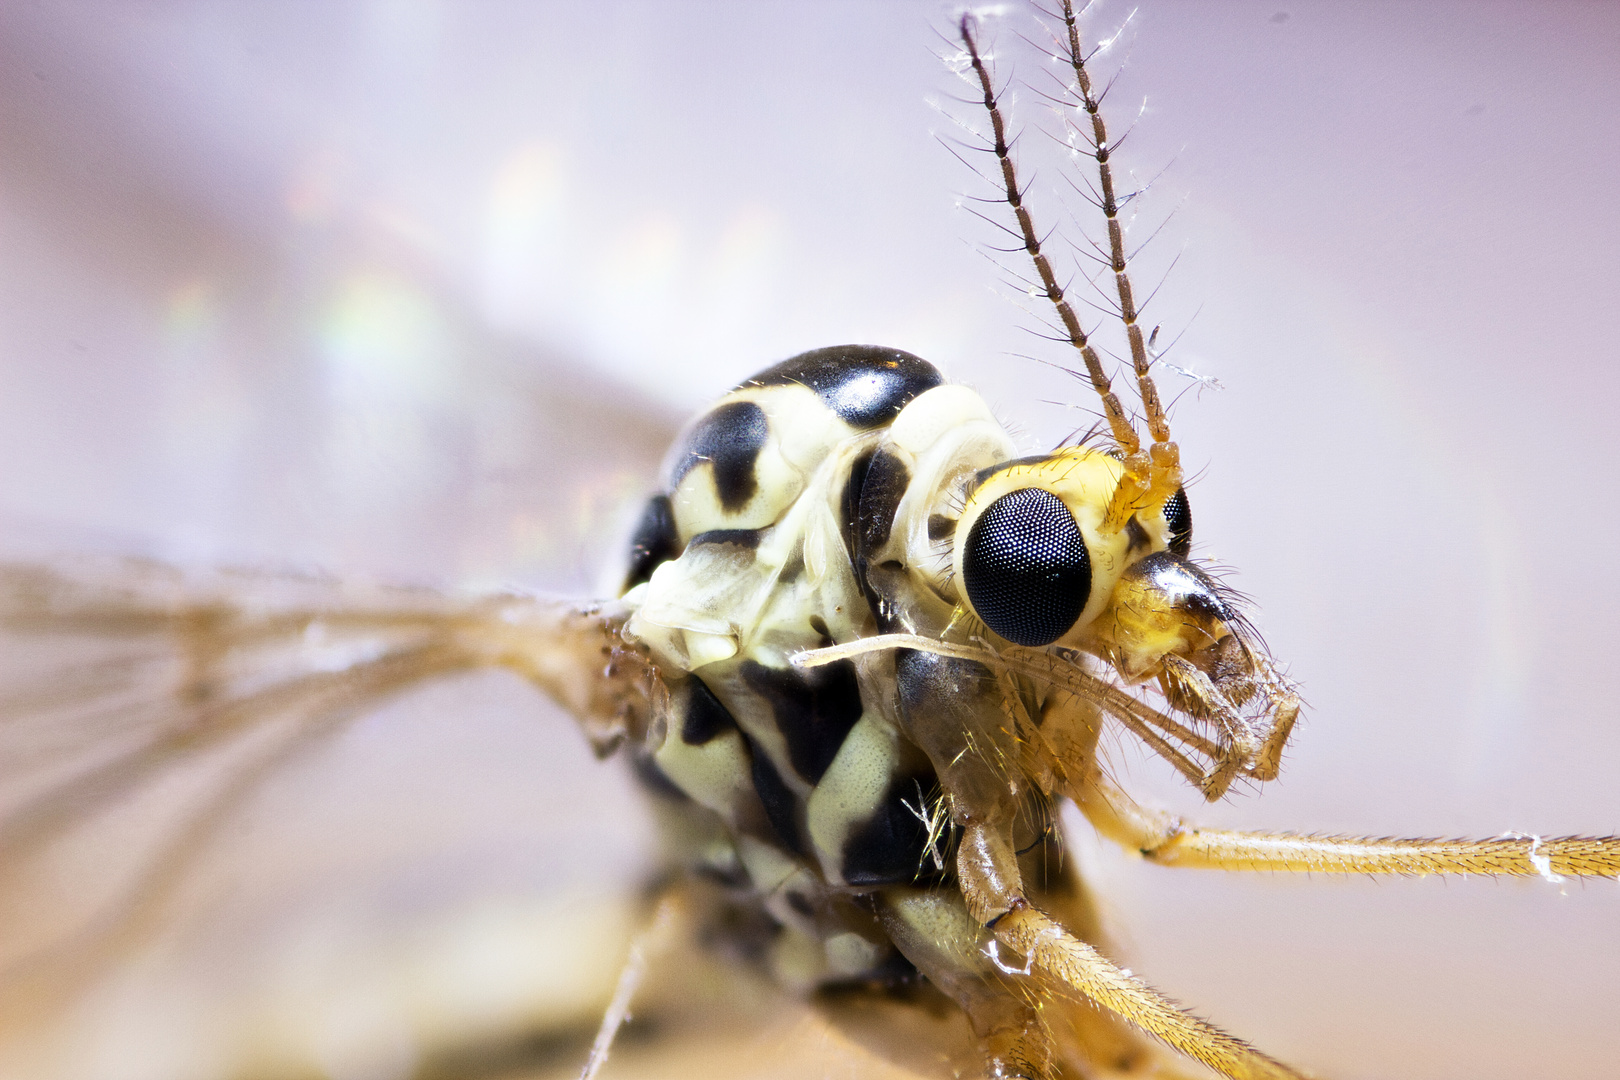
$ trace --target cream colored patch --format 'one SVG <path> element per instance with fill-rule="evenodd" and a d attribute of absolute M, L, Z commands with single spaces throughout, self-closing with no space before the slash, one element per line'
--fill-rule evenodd
<path fill-rule="evenodd" d="M 773 845 L 745 835 L 738 837 L 738 852 L 750 879 L 761 894 L 774 894 L 788 880 L 803 869 L 792 857 Z"/>
<path fill-rule="evenodd" d="M 828 973 L 834 976 L 852 977 L 861 975 L 872 970 L 884 959 L 886 951 L 876 943 L 855 932 L 845 932 L 828 937 L 824 946 L 826 964 Z"/>
<path fill-rule="evenodd" d="M 700 532 L 721 529 L 759 529 L 775 523 L 803 494 L 810 475 L 825 459 L 830 449 L 853 434 L 853 430 L 829 410 L 814 392 L 803 386 L 788 385 L 746 389 L 728 394 L 718 406 L 745 401 L 758 406 L 765 414 L 769 433 L 751 467 L 757 488 L 745 504 L 730 512 L 721 506 L 710 463 L 700 462 L 692 467 L 670 494 L 679 535 L 684 542 Z M 685 447 L 685 435 L 675 445 Z"/>
<path fill-rule="evenodd" d="M 737 823 L 736 809 L 740 800 L 751 792 L 751 767 L 747 748 L 739 731 L 727 731 L 700 745 L 692 745 L 682 739 L 678 731 L 672 731 L 654 755 L 655 762 L 676 786 L 701 805 L 720 814 L 731 826 Z"/>
<path fill-rule="evenodd" d="M 979 967 L 978 954 L 983 931 L 967 912 L 960 894 L 936 890 L 889 890 L 885 895 L 886 900 L 908 929 L 914 940 L 925 941 L 939 953 L 955 958 L 967 968 Z"/>
<path fill-rule="evenodd" d="M 845 843 L 851 830 L 866 822 L 880 806 L 899 763 L 898 733 L 878 713 L 869 710 L 852 728 L 828 770 L 809 797 L 806 808 L 807 828 L 825 877 L 832 882 L 841 882 Z"/>

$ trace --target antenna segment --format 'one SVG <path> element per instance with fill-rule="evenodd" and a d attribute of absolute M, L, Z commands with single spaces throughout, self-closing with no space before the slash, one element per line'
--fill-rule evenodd
<path fill-rule="evenodd" d="M 1070 89 L 1091 121 L 1091 144 L 1098 169 L 1102 210 L 1107 224 L 1111 267 L 1115 275 L 1120 317 L 1125 325 L 1144 414 L 1153 443 L 1151 454 L 1155 490 L 1163 487 L 1173 473 L 1175 482 L 1162 496 L 1168 499 L 1180 485 L 1179 449 L 1170 439 L 1169 423 L 1153 379 L 1127 269 L 1127 261 L 1110 162 L 1111 150 L 1098 96 L 1094 94 L 1078 32 L 1077 18 L 1071 0 L 1062 0 L 1062 14 L 1066 32 L 1065 50 L 1076 80 Z"/>
<path fill-rule="evenodd" d="M 1033 262 L 1044 293 L 1058 313 L 1070 345 L 1080 353 L 1088 379 L 1100 399 L 1113 440 L 1121 452 L 1125 469 L 1103 522 L 1104 532 L 1116 532 L 1138 511 L 1163 504 L 1179 490 L 1182 481 L 1178 447 L 1169 438 L 1169 424 L 1152 377 L 1131 286 L 1109 159 L 1110 150 L 1099 102 L 1092 89 L 1079 39 L 1075 14 L 1070 0 L 1063 0 L 1063 16 L 1067 31 L 1067 58 L 1077 77 L 1070 91 L 1091 119 L 1093 155 L 1098 162 L 1102 203 L 1110 239 L 1110 258 L 1144 412 L 1153 444 L 1145 453 L 1139 436 L 1116 396 L 1096 351 L 1053 272 L 1023 198 L 1006 135 L 1006 125 L 995 88 L 975 35 L 976 27 L 972 14 L 963 16 L 958 29 L 983 95 L 983 105 L 992 120 L 993 150 L 1000 166 L 1002 194 L 1016 217 L 1025 248 Z"/>

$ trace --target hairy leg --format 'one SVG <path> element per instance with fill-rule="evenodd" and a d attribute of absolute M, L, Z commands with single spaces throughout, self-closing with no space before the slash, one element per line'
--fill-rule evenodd
<path fill-rule="evenodd" d="M 1620 837 L 1541 837 L 1517 834 L 1487 839 L 1407 839 L 1301 835 L 1201 829 L 1178 816 L 1143 808 L 1094 770 L 1069 793 L 1102 835 L 1163 865 L 1239 870 L 1426 875 L 1442 873 L 1527 876 L 1620 876 Z"/>

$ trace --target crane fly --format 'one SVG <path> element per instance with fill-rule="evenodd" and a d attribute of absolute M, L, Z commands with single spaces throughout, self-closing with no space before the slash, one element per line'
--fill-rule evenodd
<path fill-rule="evenodd" d="M 1411 220 L 1376 218 L 1384 227 L 1353 228 L 1332 235 L 1343 241 L 1324 243 L 1332 251 L 1354 257 L 1360 244 L 1383 243 L 1402 252 L 1402 259 L 1378 260 L 1377 272 L 1348 284 L 1331 277 L 1318 290 L 1331 287 L 1341 290 L 1325 300 L 1289 279 L 1306 257 L 1266 230 L 1292 227 L 1308 218 L 1320 220 L 1328 190 L 1344 198 L 1354 194 L 1355 185 L 1339 178 L 1322 161 L 1342 165 L 1346 159 L 1338 156 L 1317 158 L 1317 173 L 1307 174 L 1313 182 L 1289 193 L 1276 186 L 1267 169 L 1252 161 L 1276 161 L 1277 146 L 1289 140 L 1281 136 L 1258 144 L 1235 137 L 1223 140 L 1199 134 L 1194 145 L 1216 144 L 1238 162 L 1249 161 L 1241 182 L 1232 184 L 1233 196 L 1227 205 L 1262 203 L 1253 209 L 1254 233 L 1272 241 L 1259 255 L 1238 244 L 1235 264 L 1258 263 L 1256 276 L 1242 276 L 1223 259 L 1228 274 L 1245 282 L 1242 290 L 1224 283 L 1202 291 L 1192 288 L 1207 306 L 1180 347 L 1184 352 L 1231 357 L 1229 365 L 1248 363 L 1257 374 L 1244 385 L 1234 375 L 1241 367 L 1219 366 L 1218 373 L 1230 385 L 1242 388 L 1224 395 L 1206 395 L 1197 403 L 1183 402 L 1177 412 L 1177 434 L 1184 444 L 1204 446 L 1211 462 L 1208 477 L 1194 489 L 1202 539 L 1241 568 L 1244 589 L 1258 597 L 1263 607 L 1263 622 L 1278 653 L 1291 658 L 1294 673 L 1305 682 L 1306 696 L 1312 702 L 1308 723 L 1297 737 L 1279 785 L 1272 785 L 1264 799 L 1241 798 L 1207 810 L 1186 805 L 1185 796 L 1166 785 L 1165 798 L 1183 800 L 1179 805 L 1203 820 L 1237 827 L 1269 822 L 1280 827 L 1326 829 L 1352 826 L 1366 831 L 1401 831 L 1414 829 L 1411 813 L 1397 813 L 1398 804 L 1392 792 L 1411 799 L 1414 790 L 1438 789 L 1421 832 L 1477 833 L 1531 824 L 1551 832 L 1608 824 L 1600 800 L 1595 811 L 1575 809 L 1565 819 L 1549 820 L 1546 779 L 1536 779 L 1537 762 L 1544 761 L 1555 776 L 1566 775 L 1570 761 L 1602 757 L 1602 697 L 1580 698 L 1580 677 L 1571 672 L 1592 671 L 1594 642 L 1590 634 L 1575 634 L 1573 627 L 1594 624 L 1594 615 L 1580 616 L 1586 604 L 1599 604 L 1606 588 L 1601 567 L 1586 567 L 1571 578 L 1579 587 L 1563 586 L 1544 560 L 1532 560 L 1526 553 L 1539 547 L 1526 540 L 1526 529 L 1503 524 L 1536 519 L 1530 510 L 1557 489 L 1544 485 L 1571 483 L 1571 491 L 1599 490 L 1594 484 L 1576 484 L 1578 473 L 1536 478 L 1538 495 L 1530 497 L 1528 480 L 1515 470 L 1522 469 L 1525 445 L 1546 446 L 1555 452 L 1569 436 L 1563 434 L 1566 424 L 1572 430 L 1601 430 L 1601 411 L 1594 414 L 1595 419 L 1585 419 L 1586 401 L 1601 400 L 1601 372 L 1581 372 L 1581 390 L 1591 390 L 1587 399 L 1577 392 L 1563 392 L 1543 410 L 1525 402 L 1538 403 L 1537 391 L 1515 383 L 1521 394 L 1476 400 L 1500 388 L 1478 385 L 1481 360 L 1469 347 L 1479 344 L 1480 331 L 1462 328 L 1469 319 L 1441 320 L 1434 312 L 1446 309 L 1444 301 L 1456 302 L 1451 290 L 1462 289 L 1460 281 L 1475 280 L 1478 290 L 1488 295 L 1502 282 L 1478 279 L 1485 274 L 1472 265 L 1447 267 L 1427 277 L 1448 278 L 1452 285 L 1435 285 L 1423 316 L 1384 312 L 1379 315 L 1396 320 L 1405 333 L 1376 333 L 1352 324 L 1346 331 L 1346 317 L 1335 305 L 1342 294 L 1385 299 L 1401 288 L 1423 288 L 1402 275 L 1402 268 L 1415 263 L 1431 267 L 1444 240 L 1402 244 L 1398 237 L 1416 235 L 1443 237 L 1463 250 L 1478 250 L 1477 232 L 1489 231 L 1500 245 L 1501 265 L 1515 263 L 1520 249 L 1504 237 L 1535 246 L 1525 261 L 1556 263 L 1545 247 L 1574 229 L 1565 216 L 1553 211 L 1545 221 L 1531 223 L 1505 200 L 1495 204 L 1488 202 L 1498 191 L 1477 181 L 1459 182 L 1443 189 L 1453 198 L 1459 186 L 1467 199 L 1492 206 L 1488 231 L 1469 212 L 1474 208 L 1466 201 L 1460 210 L 1437 198 L 1424 202 L 1426 145 L 1452 145 L 1425 129 L 1426 144 L 1416 136 L 1409 142 L 1396 141 L 1388 153 L 1405 181 L 1390 184 L 1410 199 Z M 1270 1003 L 1278 1015 L 1294 1015 L 1281 1040 L 1266 1037 L 1265 1018 L 1247 1021 L 1224 1004 L 1256 993 L 1249 965 L 1259 965 L 1254 948 L 1234 949 L 1227 957 L 1241 956 L 1242 960 L 1227 960 L 1226 968 L 1242 975 L 1240 986 L 1222 985 L 1219 989 L 1199 990 L 1197 982 L 1170 982 L 1162 952 L 1187 954 L 1209 951 L 1213 942 L 1222 942 L 1235 921 L 1241 921 L 1253 914 L 1237 914 L 1253 897 L 1283 895 L 1294 909 L 1314 902 L 1306 899 L 1317 888 L 1329 887 L 1321 880 L 1307 883 L 1297 894 L 1292 883 L 1184 884 L 1187 875 L 1119 865 L 1121 896 L 1130 897 L 1126 924 L 1136 927 L 1131 944 L 1140 970 L 1279 1056 L 1343 1075 L 1354 1075 L 1354 1059 L 1348 1069 L 1308 1049 L 1293 1050 L 1290 1040 L 1302 1037 L 1295 1032 L 1320 1022 L 1322 1011 L 1304 989 Z M 1233 77 L 1229 85 L 1239 88 L 1223 96 L 1223 84 L 1218 78 L 1197 73 L 1212 51 L 1201 44 L 1216 30 L 1208 25 L 1170 29 L 1176 19 L 1191 16 L 1147 13 L 1154 32 L 1125 67 L 1125 86 L 1132 77 L 1141 81 L 1157 105 L 1131 138 L 1152 138 L 1154 126 L 1171 122 L 1175 78 L 1151 78 L 1155 61 L 1147 53 L 1159 50 L 1159 37 L 1193 43 L 1165 48 L 1188 50 L 1180 79 L 1198 84 L 1229 114 L 1251 108 L 1275 116 L 1295 140 L 1314 146 L 1297 128 L 1285 126 L 1305 111 L 1305 105 L 1328 99 L 1323 111 L 1333 114 L 1332 107 L 1338 101 L 1365 102 L 1365 93 L 1377 90 L 1381 77 L 1344 69 L 1342 80 L 1310 70 L 1311 79 L 1300 78 L 1303 89 L 1293 95 L 1255 92 L 1252 82 Z M 1401 934 L 1400 912 L 1415 909 L 1432 912 L 1426 919 L 1440 920 L 1461 898 L 1465 907 L 1502 904 L 1505 908 L 1528 892 L 1517 885 L 1493 885 L 1483 890 L 1461 882 L 1437 890 L 1434 883 L 1385 884 L 1371 892 L 1351 883 L 1349 895 L 1360 895 L 1363 903 L 1392 908 L 1384 934 L 1371 933 L 1370 938 Z M 1456 131 L 1469 117 L 1483 118 L 1482 124 L 1523 120 L 1520 128 L 1534 130 L 1520 109 L 1529 109 L 1522 101 L 1501 101 L 1501 95 L 1487 85 L 1447 86 L 1444 101 L 1425 101 L 1418 111 L 1472 154 L 1493 144 L 1476 133 L 1472 143 Z M 1580 912 L 1605 902 L 1604 886 L 1575 887 L 1557 902 L 1532 900 L 1540 913 L 1507 922 L 1511 936 L 1539 945 L 1525 968 L 1536 972 L 1560 946 L 1552 930 L 1574 924 Z M 1521 368 L 1504 363 L 1495 371 L 1522 370 L 1522 364 L 1543 365 L 1546 356 L 1602 355 L 1599 345 L 1585 346 L 1578 335 L 1587 331 L 1569 297 L 1545 298 L 1547 306 L 1539 310 L 1570 311 L 1569 317 L 1534 320 L 1539 333 L 1562 343 L 1559 349 L 1527 334 L 1519 339 L 1507 334 L 1522 351 L 1515 353 Z M 1279 54 L 1295 69 L 1309 66 L 1300 58 L 1310 52 L 1306 45 L 1290 45 L 1286 34 L 1308 35 L 1314 28 L 1327 41 L 1338 24 L 1316 29 L 1306 13 L 1284 23 L 1267 22 L 1273 12 L 1257 14 L 1254 24 L 1271 35 L 1266 41 L 1282 41 L 1265 55 L 1272 63 Z M 1206 324 L 1226 332 L 1224 321 L 1233 316 L 1216 313 L 1229 292 L 1238 293 L 1228 309 L 1236 305 L 1259 329 L 1249 340 L 1234 333 L 1231 344 L 1214 349 L 1198 344 Z M 1501 438 L 1469 438 L 1447 414 L 1453 407 L 1466 417 L 1497 416 L 1500 408 L 1501 427 L 1515 431 L 1512 456 L 1495 448 L 1503 442 Z M 1486 734 L 1513 731 L 1513 718 L 1559 716 L 1555 726 L 1548 720 L 1538 720 L 1534 743 L 1521 733 L 1508 737 L 1519 740 L 1516 754 L 1491 762 Z M 765 358 L 790 354 L 797 347 L 788 341 L 762 343 L 752 352 L 738 354 L 737 369 L 713 381 L 711 394 L 759 365 Z M 1306 801 L 1301 814 L 1293 800 L 1305 798 L 1300 790 L 1318 787 L 1328 777 L 1351 773 L 1356 783 L 1338 782 L 1342 796 L 1328 796 L 1327 810 Z M 1001 411 L 1013 412 L 1026 397 L 1075 399 L 1078 394 L 1072 386 L 1034 392 L 1025 387 L 1003 392 Z M 1369 566 L 1370 554 L 1387 552 L 1389 546 L 1436 544 L 1428 558 L 1402 558 L 1400 571 L 1389 569 L 1384 558 Z M 1580 453 L 1570 450 L 1561 458 L 1572 470 L 1593 469 L 1596 476 L 1604 448 L 1577 442 Z M 1329 442 L 1324 432 L 1340 437 L 1309 461 L 1278 460 L 1277 442 L 1316 447 Z M 397 572 L 400 564 L 411 556 L 407 547 L 384 538 L 376 566 Z M 1547 32 L 1527 45 L 1524 41 L 1515 42 L 1523 66 L 1545 72 L 1556 65 L 1533 65 L 1535 42 L 1556 39 L 1557 27 L 1536 24 Z M 1570 1010 L 1575 1017 L 1592 1016 L 1596 1023 L 1586 1024 L 1578 1037 L 1566 1036 L 1563 1041 L 1574 1046 L 1594 1046 L 1602 1012 Z M 1452 373 L 1454 381 L 1415 382 L 1440 377 L 1429 373 L 1433 354 L 1462 357 Z M 1374 1006 L 1385 990 L 1375 986 L 1325 995 L 1333 1002 L 1335 1016 L 1359 993 L 1374 999 Z M 1283 485 L 1290 492 L 1290 507 L 1301 507 L 1275 516 L 1263 513 L 1268 493 Z M 1343 155 L 1370 154 L 1371 137 L 1328 139 L 1324 132 L 1320 141 L 1331 141 Z M 1183 899 L 1185 890 L 1228 889 L 1225 908 Z M 1342 678 L 1346 684 L 1363 683 L 1382 687 L 1388 698 L 1377 698 L 1373 689 L 1357 687 L 1361 697 L 1334 697 L 1334 684 L 1324 680 Z M 1596 262 L 1586 277 L 1570 273 L 1575 294 L 1590 283 L 1613 279 L 1611 268 Z M 1469 587 L 1451 594 L 1451 600 L 1426 599 L 1420 604 L 1413 596 L 1431 597 L 1436 576 L 1445 584 L 1465 578 Z M 1461 944 L 1446 960 L 1435 964 L 1476 965 L 1462 970 L 1491 971 Z M 853 53 L 858 37 L 863 48 L 880 39 L 877 29 L 865 27 L 865 36 L 852 29 L 837 47 Z M 1221 194 L 1202 195 L 1203 180 L 1200 178 L 1192 201 L 1170 230 L 1180 231 L 1200 201 L 1216 202 Z M 1303 939 L 1295 935 L 1287 943 L 1295 956 L 1299 950 L 1325 948 L 1320 927 Z M 834 321 L 802 343 L 812 345 L 864 335 L 838 332 Z M 968 368 L 954 365 L 949 355 L 923 346 L 915 349 L 940 363 L 957 378 Z M 1416 508 L 1397 509 L 1397 504 L 1380 502 L 1389 488 L 1411 494 Z M 1316 767 L 1308 745 L 1322 739 L 1337 757 Z M 1426 612 L 1446 628 L 1418 633 L 1413 612 Z M 1316 613 L 1308 620 L 1288 617 L 1299 596 L 1311 598 L 1306 608 Z M 1598 727 L 1577 741 L 1569 732 L 1586 716 Z M 1258 933 L 1275 943 L 1277 918 L 1259 920 Z M 1338 464 L 1353 437 L 1359 471 Z M 1349 565 L 1360 570 L 1344 588 L 1328 588 Z M 1553 388 L 1568 390 L 1561 368 L 1544 370 Z M 1268 353 L 1252 343 L 1273 340 L 1285 333 L 1292 339 Z M 1414 54 L 1387 42 L 1370 53 L 1394 52 L 1397 58 L 1411 59 Z M 1580 206 L 1571 179 L 1563 186 L 1563 206 Z M 1532 999 L 1565 993 L 1557 982 L 1526 996 Z M 1252 60 L 1242 73 L 1251 79 L 1256 71 L 1269 71 L 1268 60 Z M 1289 300 L 1303 300 L 1314 322 L 1304 324 Z M 1334 411 L 1345 410 L 1340 417 L 1301 400 L 1332 399 Z M 1325 362 L 1320 355 L 1328 348 L 1317 342 L 1332 335 L 1329 330 L 1341 334 Z M 1346 603 L 1345 596 L 1363 597 L 1370 590 L 1382 604 Z M 1174 277 L 1166 296 L 1189 289 L 1185 276 Z M 1486 998 L 1475 1012 L 1505 1009 L 1498 998 Z M 1282 979 L 1290 963 L 1281 961 L 1266 971 L 1274 979 Z M 1412 761 L 1426 762 L 1403 784 L 1401 770 Z M 1481 804 L 1478 811 L 1465 814 L 1446 804 L 1470 805 L 1470 796 Z M 873 340 L 898 341 L 892 329 L 872 330 Z M 1548 658 L 1554 641 L 1569 659 L 1555 664 Z M 1162 894 L 1170 892 L 1175 917 L 1155 921 L 1167 909 Z M 1542 146 L 1548 161 L 1558 161 L 1564 146 Z M 1272 98 L 1306 103 L 1289 112 L 1278 108 Z M 1585 935 L 1585 941 L 1602 943 L 1604 922 Z M 1416 730 L 1413 716 L 1435 717 L 1429 730 Z M 1559 258 L 1579 260 L 1582 251 L 1574 243 Z M 1422 1049 L 1409 1049 L 1398 1061 L 1422 1060 Z M 1604 208 L 1594 207 L 1585 221 L 1604 222 Z M 1434 1066 L 1438 1075 L 1457 1062 L 1454 1055 Z M 253 541 L 239 542 L 238 551 L 265 551 Z M 992 308 L 995 320 L 1009 322 L 1004 305 Z M 1384 714 L 1395 718 L 1387 734 L 1379 734 Z M 1572 150 L 1570 176 L 1585 159 Z M 1468 988 L 1424 996 L 1426 1002 L 1449 993 L 1462 993 L 1466 998 Z M 1231 235 L 1220 231 L 1220 223 L 1207 225 L 1209 236 Z M 1435 740 L 1435 750 L 1426 754 L 1419 739 Z M 1329 938 L 1345 933 L 1343 924 L 1326 919 L 1335 928 Z M 1382 78 L 1395 86 L 1407 85 L 1396 74 Z M 1237 483 L 1235 496 L 1228 496 L 1219 485 Z M 1411 672 L 1414 656 L 1422 656 L 1421 672 Z M 784 49 L 782 35 L 762 35 Z M 937 185 L 937 150 L 929 167 Z M 984 275 L 969 259 L 965 273 Z M 1361 644 L 1362 638 L 1383 642 L 1375 649 Z M 1432 121 L 1447 108 L 1445 126 Z M 1327 964 L 1311 978 L 1327 978 Z M 1064 414 L 1057 423 L 1072 426 L 1072 418 Z M 1392 105 L 1380 116 L 1401 115 Z M 1212 911 L 1224 911 L 1230 918 L 1214 919 Z M 1513 1041 L 1536 1040 L 1532 1031 Z M 1241 516 L 1221 506 L 1244 507 Z M 1325 538 L 1320 522 L 1333 522 Z M 1509 118 L 1497 121 L 1495 111 L 1504 110 Z M 1495 317 L 1512 308 L 1498 304 Z M 1440 220 L 1424 222 L 1424 210 Z M 811 56 L 825 64 L 826 51 Z M 1042 180 L 1056 186 L 1055 172 Z M 1571 627 L 1567 634 L 1545 626 Z M 1150 764 L 1141 766 L 1153 784 Z M 1595 782 L 1584 789 L 1592 792 L 1602 791 Z M 1325 189 L 1323 181 L 1333 181 L 1341 186 Z M 1563 500 L 1571 505 L 1581 503 L 1578 496 Z M 328 553 L 342 545 L 328 540 Z M 1444 518 L 1444 527 L 1424 523 Z M 1360 544 L 1349 542 L 1346 536 L 1361 536 Z M 1346 653 L 1352 644 L 1367 651 Z M 1244 479 L 1234 479 L 1233 473 L 1245 469 Z M 1370 746 L 1374 750 L 1347 750 L 1353 746 Z M 1030 351 L 1027 344 L 1013 344 L 1019 351 Z M 1414 342 L 1420 342 L 1430 349 L 1421 353 Z M 474 573 L 488 573 L 474 561 Z M 1526 1006 L 1515 1000 L 1515 1015 Z M 906 192 L 907 199 L 916 200 L 916 190 Z M 1435 324 L 1446 322 L 1445 331 L 1435 330 Z M 338 566 L 342 556 L 327 555 Z M 1144 885 L 1141 874 L 1155 874 Z M 1413 635 L 1404 648 L 1402 634 Z M 1158 94 L 1172 104 L 1157 104 Z M 1252 464 L 1240 465 L 1247 452 Z M 1537 682 L 1544 669 L 1549 681 Z M 1292 926 L 1299 916 L 1291 914 L 1287 921 Z M 1469 575 L 1467 568 L 1478 565 L 1479 571 Z M 1458 532 L 1467 533 L 1467 541 L 1457 539 Z M 1255 537 L 1245 549 L 1243 537 Z M 1426 575 L 1418 575 L 1417 567 L 1427 567 Z M 960 236 L 960 223 L 949 226 Z M 1466 708 L 1458 707 L 1457 698 L 1465 699 Z M 1560 678 L 1551 681 L 1550 672 L 1556 670 Z M 1439 1015 L 1450 1017 L 1442 1003 Z M 1165 317 L 1167 325 L 1176 325 L 1173 317 Z M 1192 272 L 1183 265 L 1177 275 Z M 1494 326 L 1488 317 L 1476 321 Z M 1357 205 L 1354 198 L 1345 198 L 1349 206 Z M 1150 892 L 1161 893 L 1160 899 L 1151 899 Z M 131 512 L 139 528 L 139 512 Z M 1174 881 L 1168 889 L 1158 881 Z M 1253 351 L 1261 358 L 1245 359 Z M 1480 41 L 1481 54 L 1490 54 Z M 1573 779 L 1566 788 L 1579 788 Z M 1345 676 L 1330 673 L 1348 669 Z M 1202 933 L 1195 929 L 1204 918 Z M 1546 1062 L 1547 1050 L 1537 1060 Z"/>

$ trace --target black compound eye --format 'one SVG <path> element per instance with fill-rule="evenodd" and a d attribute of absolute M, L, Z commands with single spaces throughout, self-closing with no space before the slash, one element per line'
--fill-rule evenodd
<path fill-rule="evenodd" d="M 1173 553 L 1185 558 L 1189 555 L 1192 532 L 1192 521 L 1189 504 L 1184 488 L 1178 488 L 1177 492 L 1164 504 L 1163 515 L 1170 532 L 1169 549 Z"/>
<path fill-rule="evenodd" d="M 962 564 L 965 589 L 973 609 L 991 630 L 1010 641 L 1023 646 L 1042 646 L 1057 640 L 1073 626 L 1088 602 L 1091 583 L 1089 555 L 1074 515 L 1056 495 L 1042 488 L 1025 488 L 998 498 L 975 520 L 966 540 Z"/>

